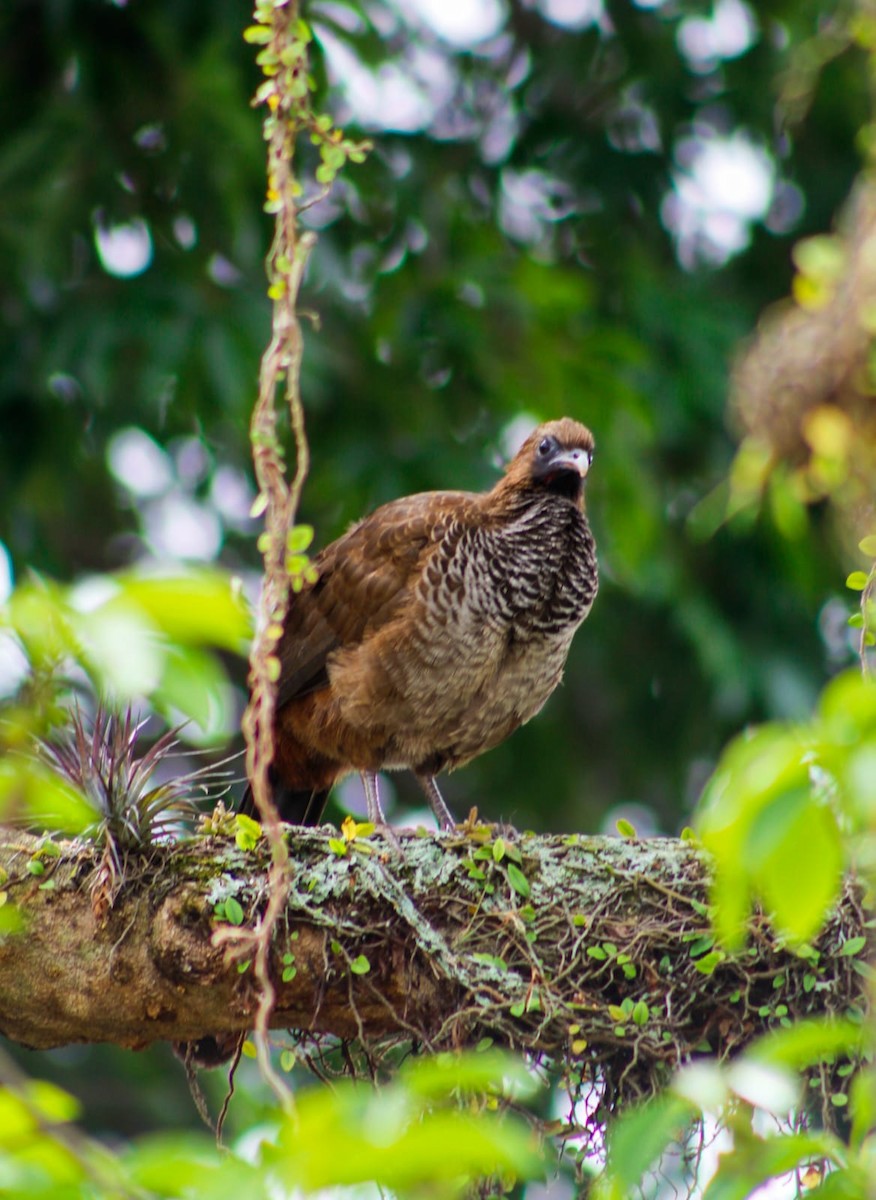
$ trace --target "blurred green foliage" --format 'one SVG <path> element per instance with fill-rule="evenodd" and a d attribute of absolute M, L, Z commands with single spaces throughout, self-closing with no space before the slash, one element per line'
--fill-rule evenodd
<path fill-rule="evenodd" d="M 852 670 L 837 677 L 824 691 L 813 719 L 809 723 L 765 725 L 739 736 L 728 746 L 704 793 L 699 823 L 704 844 L 714 858 L 718 931 L 730 947 L 738 948 L 744 938 L 753 890 L 773 915 L 778 927 L 793 943 L 802 944 L 816 934 L 839 892 L 843 869 L 853 865 L 876 879 L 876 685 Z"/>
<path fill-rule="evenodd" d="M 76 1100 L 50 1083 L 18 1079 L 17 1086 L 0 1088 L 0 1185 L 5 1196 L 90 1197 L 96 1195 L 216 1198 L 245 1195 L 254 1199 L 276 1195 L 278 1185 L 311 1193 L 333 1183 L 352 1184 L 374 1180 L 400 1197 L 460 1196 L 472 1178 L 496 1175 L 512 1180 L 539 1177 L 544 1166 L 534 1136 L 518 1118 L 495 1111 L 498 1098 L 524 1099 L 537 1087 L 530 1073 L 509 1055 L 492 1053 L 413 1062 L 381 1093 L 347 1081 L 332 1089 L 315 1087 L 298 1094 L 294 1112 L 272 1119 L 249 1146 L 222 1152 L 207 1135 L 169 1133 L 140 1138 L 119 1155 L 112 1155 L 99 1143 L 79 1133 L 71 1123 L 80 1113 Z M 460 1103 L 466 1095 L 492 1094 L 492 1109 Z"/>
<path fill-rule="evenodd" d="M 767 1034 L 729 1065 L 703 1061 L 681 1069 L 668 1090 L 623 1114 L 610 1130 L 605 1167 L 593 1190 L 594 1200 L 626 1200 L 647 1180 L 654 1184 L 663 1154 L 675 1143 L 687 1144 L 693 1163 L 703 1154 L 702 1128 L 690 1133 L 692 1123 L 702 1116 L 721 1114 L 734 1142 L 732 1152 L 723 1152 L 700 1194 L 707 1200 L 744 1199 L 775 1178 L 787 1182 L 795 1178 L 816 1197 L 868 1200 L 876 1157 L 873 1128 L 876 1111 L 873 1070 L 860 1072 L 851 1082 L 851 1097 L 839 1092 L 831 1098 L 848 1107 L 850 1120 L 847 1140 L 814 1125 L 811 1130 L 793 1128 L 792 1114 L 804 1103 L 803 1083 L 795 1072 L 845 1056 L 855 1059 L 869 1044 L 859 1025 L 848 1022 L 813 1021 Z M 683 1180 L 677 1160 L 670 1159 L 663 1176 L 670 1186 Z M 758 1115 L 770 1115 L 772 1129 L 759 1128 Z M 823 1187 L 815 1188 L 824 1175 Z"/>
<path fill-rule="evenodd" d="M 107 574 L 66 587 L 35 577 L 16 588 L 0 610 L 0 631 L 21 657 L 15 668 L 15 680 L 20 680 L 17 700 L 5 706 L 0 746 L 20 747 L 23 741 L 57 723 L 66 723 L 66 710 L 56 703 L 73 691 L 103 698 L 118 707 L 141 700 L 170 722 L 183 718 L 188 741 L 225 738 L 236 712 L 228 676 L 215 652 L 220 649 L 243 656 L 252 630 L 245 602 L 228 577 L 218 570 L 201 568 L 172 574 L 151 574 L 135 570 Z"/>
<path fill-rule="evenodd" d="M 304 216 L 319 236 L 302 299 L 310 313 L 302 386 L 314 459 L 301 513 L 323 545 L 365 510 L 406 491 L 490 486 L 522 420 L 573 414 L 593 427 L 599 449 L 587 497 L 603 570 L 600 596 L 572 651 L 565 685 L 538 720 L 446 784 L 450 804 L 541 829 L 610 829 L 632 802 L 638 831 L 679 829 L 713 768 L 701 829 L 718 862 L 718 927 L 731 943 L 754 895 L 767 901 L 792 940 L 812 937 L 849 856 L 873 852 L 873 689 L 839 670 L 857 662 L 845 576 L 873 583 L 870 561 L 850 561 L 823 506 L 807 515 L 777 473 L 763 505 L 723 518 L 735 437 L 725 412 L 728 366 L 765 308 L 791 291 L 794 244 L 827 231 L 859 171 L 872 126 L 865 4 L 859 6 L 856 44 L 843 10 L 813 0 L 609 1 L 574 8 L 542 0 L 482 6 L 495 25 L 478 41 L 429 25 L 413 1 L 311 0 L 318 99 L 352 137 L 370 137 L 375 150 Z M 4 750 L 61 716 L 56 703 L 68 685 L 140 700 L 163 720 L 193 719 L 193 741 L 231 737 L 243 698 L 245 615 L 228 582 L 232 573 L 253 593 L 258 569 L 247 425 L 270 317 L 262 264 L 270 235 L 259 119 L 248 104 L 260 78 L 242 34 L 251 14 L 240 0 L 109 3 L 102 0 L 6 0 L 0 13 L 0 579 L 6 637 L 0 656 Z M 72 1145 L 53 1126 L 77 1115 L 49 1084 L 0 1093 L 6 1112 L 0 1186 L 14 1194 L 260 1194 L 261 1167 L 221 1156 L 203 1140 L 141 1142 L 117 1159 L 77 1134 Z M 362 1175 L 415 1194 L 442 1172 L 532 1168 L 514 1125 L 485 1128 L 461 1113 L 432 1114 L 459 1155 L 435 1164 L 422 1097 L 408 1078 L 380 1098 L 348 1090 L 302 1103 L 300 1117 L 338 1130 L 327 1161 L 283 1128 L 290 1158 L 315 1186 L 339 1178 L 346 1128 L 361 1168 L 368 1105 L 395 1106 L 395 1175 L 370 1163 Z M 89 1048 L 44 1059 L 46 1071 L 86 1098 L 84 1124 L 116 1137 L 187 1120 L 163 1057 Z M 846 1170 L 824 1194 L 853 1196 L 872 1159 L 872 1074 L 855 1085 L 850 1151 L 828 1134 L 809 1143 L 745 1138 L 743 1113 L 712 1193 L 743 1196 L 766 1173 L 821 1154 Z M 602 1194 L 624 1196 L 694 1112 L 736 1094 L 718 1067 L 707 1088 L 681 1083 L 613 1134 Z M 231 1107 L 234 1133 L 264 1116 L 264 1095 L 253 1085 Z M 48 806 L 84 821 L 61 787 Z M 9 759 L 0 763 L 0 793 L 10 790 Z M 315 170 L 320 152 L 303 146 L 304 164 Z M 2 587 L 7 556 L 17 589 Z"/>

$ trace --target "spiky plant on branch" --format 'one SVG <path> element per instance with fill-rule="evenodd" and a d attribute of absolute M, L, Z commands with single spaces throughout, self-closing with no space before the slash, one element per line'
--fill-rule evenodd
<path fill-rule="evenodd" d="M 170 729 L 143 751 L 141 736 L 147 721 L 135 721 L 130 705 L 122 715 L 99 705 L 91 719 L 77 706 L 71 711 L 69 728 L 37 743 L 40 757 L 58 775 L 75 788 L 95 813 L 94 823 L 85 832 L 105 852 L 91 891 L 95 913 L 101 918 L 111 906 L 124 876 L 127 857 L 147 851 L 156 841 L 168 838 L 182 821 L 190 821 L 202 814 L 196 799 L 216 801 L 224 791 L 229 773 L 223 770 L 225 762 L 160 779 L 160 773 L 177 755 L 181 725 Z"/>

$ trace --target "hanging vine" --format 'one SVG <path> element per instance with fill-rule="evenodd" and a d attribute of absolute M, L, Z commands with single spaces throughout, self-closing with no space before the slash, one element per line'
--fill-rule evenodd
<path fill-rule="evenodd" d="M 314 530 L 296 522 L 301 494 L 310 463 L 300 385 L 303 340 L 297 302 L 308 258 L 316 236 L 299 228 L 300 207 L 327 193 L 346 161 L 362 161 L 369 146 L 347 140 L 328 115 L 316 112 L 312 103 L 314 84 L 307 65 L 311 30 L 300 14 L 298 0 L 259 0 L 244 39 L 258 49 L 256 61 L 265 77 L 253 101 L 266 109 L 263 130 L 267 146 L 267 188 L 264 209 L 274 217 L 274 233 L 267 259 L 268 295 L 272 303 L 271 337 L 261 360 L 258 394 L 251 418 L 250 435 L 258 493 L 254 515 L 264 515 L 264 529 L 258 544 L 264 560 L 264 577 L 249 673 L 250 700 L 243 718 L 247 773 L 272 855 L 268 906 L 252 935 L 236 939 L 236 954 L 252 960 L 262 995 L 255 1030 L 262 1068 L 284 1102 L 289 1093 L 270 1067 L 266 1033 L 276 994 L 269 973 L 270 940 L 288 890 L 288 851 L 268 784 L 268 771 L 274 752 L 272 733 L 279 665 L 275 652 L 292 594 L 314 578 L 314 569 L 307 553 Z M 296 172 L 296 147 L 304 134 L 320 153 L 309 195 Z M 278 429 L 280 406 L 286 405 L 294 443 L 295 463 L 290 482 Z"/>

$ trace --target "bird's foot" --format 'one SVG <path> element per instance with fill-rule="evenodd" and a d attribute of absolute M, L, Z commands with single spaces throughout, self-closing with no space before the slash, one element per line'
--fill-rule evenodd
<path fill-rule="evenodd" d="M 386 819 L 380 800 L 377 773 L 362 771 L 361 775 L 366 797 L 367 814 L 369 822 L 374 825 L 375 832 L 380 833 L 396 853 L 402 855 L 402 848 L 397 836 Z"/>
<path fill-rule="evenodd" d="M 445 832 L 453 832 L 457 826 L 455 820 L 440 792 L 433 776 L 415 773 L 415 778 L 426 796 L 430 806 L 438 821 L 440 829 Z"/>
<path fill-rule="evenodd" d="M 402 846 L 394 829 L 389 823 L 384 821 L 380 822 L 374 822 L 374 831 L 383 837 L 394 853 L 402 857 L 403 853 Z"/>

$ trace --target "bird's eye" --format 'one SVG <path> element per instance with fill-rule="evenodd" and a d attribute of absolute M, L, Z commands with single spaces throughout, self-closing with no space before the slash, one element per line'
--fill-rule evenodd
<path fill-rule="evenodd" d="M 552 450 L 552 443 L 551 439 L 546 437 L 539 443 L 538 450 L 538 454 L 541 456 L 545 456 Z"/>

